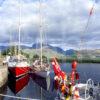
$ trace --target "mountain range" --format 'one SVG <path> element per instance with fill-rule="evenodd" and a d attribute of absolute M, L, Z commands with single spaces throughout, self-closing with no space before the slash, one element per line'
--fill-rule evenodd
<path fill-rule="evenodd" d="M 77 54 L 77 52 L 81 54 L 83 55 L 81 56 L 87 56 L 87 55 L 91 57 L 96 56 L 98 56 L 99 58 L 100 54 L 100 50 L 99 49 L 97 50 L 82 50 L 78 51 L 73 49 L 70 49 L 65 51 L 61 48 L 60 47 L 52 46 L 48 44 L 43 44 L 43 50 L 44 48 L 50 51 L 52 50 L 53 51 L 59 54 L 61 54 L 67 56 L 72 56 Z M 40 47 L 40 44 L 38 44 L 34 43 L 31 47 L 25 45 L 21 45 L 21 48 L 24 49 L 30 49 L 31 50 L 32 49 L 37 50 L 35 49 L 40 49 L 41 45 Z M 8 46 L 0 46 L 0 51 L 6 50 L 6 49 L 10 47 Z"/>
<path fill-rule="evenodd" d="M 42 44 L 43 48 L 47 48 L 52 50 L 58 53 L 65 55 L 69 55 L 69 56 L 74 54 L 75 52 L 75 50 L 71 49 L 64 51 L 62 48 L 49 45 L 50 44 L 43 44 L 43 46 Z M 25 45 L 21 45 L 21 49 L 40 49 L 41 45 L 40 47 L 40 44 L 38 44 L 34 43 L 31 47 Z M 1 51 L 5 50 L 9 48 L 9 46 L 0 46 L 0 51 Z"/>
<path fill-rule="evenodd" d="M 43 44 L 43 48 L 47 48 L 52 50 L 58 53 L 65 55 L 69 55 L 70 56 L 75 54 L 77 52 L 73 49 L 70 49 L 65 51 L 61 48 L 60 47 L 52 46 L 48 44 Z M 32 47 L 34 49 L 39 49 L 40 48 L 40 44 L 33 44 Z"/>

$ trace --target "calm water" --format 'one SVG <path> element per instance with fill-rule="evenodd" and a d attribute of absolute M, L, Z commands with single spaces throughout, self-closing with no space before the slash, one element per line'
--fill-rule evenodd
<path fill-rule="evenodd" d="M 27 75 L 17 80 L 13 79 L 11 76 L 8 78 L 8 82 L 7 86 L 4 87 L 0 89 L 0 93 L 3 94 L 13 96 L 15 96 L 27 98 L 37 99 L 46 100 L 54 100 L 54 99 L 56 95 L 56 93 L 53 87 L 53 79 L 54 75 L 53 71 L 51 71 L 50 76 L 45 79 L 33 74 Z M 92 78 L 93 79 L 95 83 L 100 82 L 100 64 L 79 64 L 77 68 L 78 73 L 79 71 L 80 77 L 80 81 L 85 83 L 88 78 Z M 67 72 L 68 73 L 72 72 L 71 71 L 71 64 L 69 63 L 64 63 L 62 64 L 61 65 L 61 69 Z M 0 100 L 23 100 L 21 99 L 17 99 L 5 97 L 0 97 Z M 26 99 L 29 100 L 31 99 Z"/>

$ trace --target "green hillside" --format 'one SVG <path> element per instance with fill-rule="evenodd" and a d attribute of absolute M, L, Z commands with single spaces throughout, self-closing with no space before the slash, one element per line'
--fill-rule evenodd
<path fill-rule="evenodd" d="M 80 57 L 77 53 L 77 51 L 74 55 L 68 56 L 67 54 L 67 56 L 60 53 L 56 53 L 58 52 L 51 50 L 53 49 L 43 48 L 43 56 L 47 57 L 50 61 L 51 59 L 51 58 L 55 57 L 58 58 L 59 62 L 60 61 L 73 62 L 71 61 L 76 60 L 81 63 L 87 63 L 85 62 L 90 63 L 100 63 L 100 56 L 99 58 L 100 52 L 94 51 L 79 51 L 80 55 Z M 33 59 L 33 56 L 36 55 L 40 56 L 40 49 L 35 50 L 37 49 L 23 49 L 23 52 L 26 54 L 28 54 L 30 59 Z"/>
<path fill-rule="evenodd" d="M 50 49 L 46 49 L 48 48 L 44 49 L 43 50 L 43 56 L 45 56 L 49 59 L 54 58 L 52 57 L 57 57 L 59 59 L 66 59 L 66 56 L 62 54 L 58 53 L 57 52 Z M 35 50 L 37 49 L 24 49 L 23 52 L 29 54 L 29 58 L 32 59 L 35 54 L 36 56 L 36 54 L 40 56 L 40 49 Z"/>

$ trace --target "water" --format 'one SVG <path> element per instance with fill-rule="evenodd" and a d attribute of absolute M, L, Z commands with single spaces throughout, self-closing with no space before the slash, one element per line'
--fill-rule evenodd
<path fill-rule="evenodd" d="M 99 80 L 100 83 L 100 64 L 87 63 L 81 64 L 83 63 L 79 64 L 78 63 L 77 71 L 79 72 L 80 76 L 80 81 L 84 82 L 82 81 L 87 82 L 85 80 L 89 79 L 89 78 L 93 79 L 96 84 Z M 71 66 L 70 68 L 71 64 L 69 63 L 65 64 L 62 64 L 63 68 L 62 66 L 63 71 L 64 69 L 68 74 L 71 70 Z"/>
<path fill-rule="evenodd" d="M 0 93 L 2 94 L 6 94 L 7 95 L 20 97 L 27 98 L 37 99 L 46 100 L 54 100 L 54 99 L 56 95 L 56 93 L 53 87 L 53 79 L 54 75 L 53 71 L 51 71 L 50 76 L 45 79 L 46 78 L 41 78 L 41 77 L 34 74 L 29 74 L 25 76 L 20 78 L 21 79 L 16 80 L 10 76 L 9 76 L 8 80 L 8 84 L 0 89 Z M 80 81 L 85 83 L 88 78 L 92 78 L 93 79 L 95 83 L 100 82 L 100 64 L 95 64 L 86 63 L 82 64 L 78 64 L 78 65 L 77 69 L 80 75 Z M 59 64 L 61 65 L 61 69 L 67 72 L 68 73 L 72 72 L 71 71 L 71 64 L 69 63 L 62 63 L 64 64 Z M 3 97 L 1 95 L 0 100 L 23 100 L 21 99 L 17 99 L 5 97 Z M 31 99 L 26 99 L 29 100 Z"/>

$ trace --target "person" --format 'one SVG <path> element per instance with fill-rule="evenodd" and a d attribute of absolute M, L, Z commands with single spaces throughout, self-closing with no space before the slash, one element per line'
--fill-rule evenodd
<path fill-rule="evenodd" d="M 52 60 L 52 64 L 55 75 L 57 75 L 61 73 L 61 69 L 60 66 L 57 61 L 56 58 L 53 58 Z"/>
<path fill-rule="evenodd" d="M 60 94 L 65 97 L 66 100 L 70 100 L 69 97 L 70 99 L 71 91 L 71 87 L 69 87 L 69 83 L 67 78 L 68 78 L 67 74 L 63 71 L 61 70 L 60 66 L 57 61 L 56 58 L 53 58 L 52 63 L 53 68 L 55 75 L 54 79 L 55 81 L 55 87 L 57 91 L 60 91 Z M 69 92 L 70 92 L 70 93 L 69 94 Z"/>
<path fill-rule="evenodd" d="M 75 88 L 73 96 L 73 99 L 75 100 L 79 100 L 80 96 L 79 94 L 79 90 L 76 86 Z"/>
<path fill-rule="evenodd" d="M 11 57 L 9 56 L 11 55 L 7 55 L 5 59 L 3 61 L 3 65 L 9 64 L 8 63 Z"/>
<path fill-rule="evenodd" d="M 70 76 L 70 80 L 73 86 L 74 84 L 75 86 L 75 84 L 79 79 L 79 75 L 76 69 L 77 67 L 77 61 L 73 61 L 72 64 L 72 70 Z"/>

